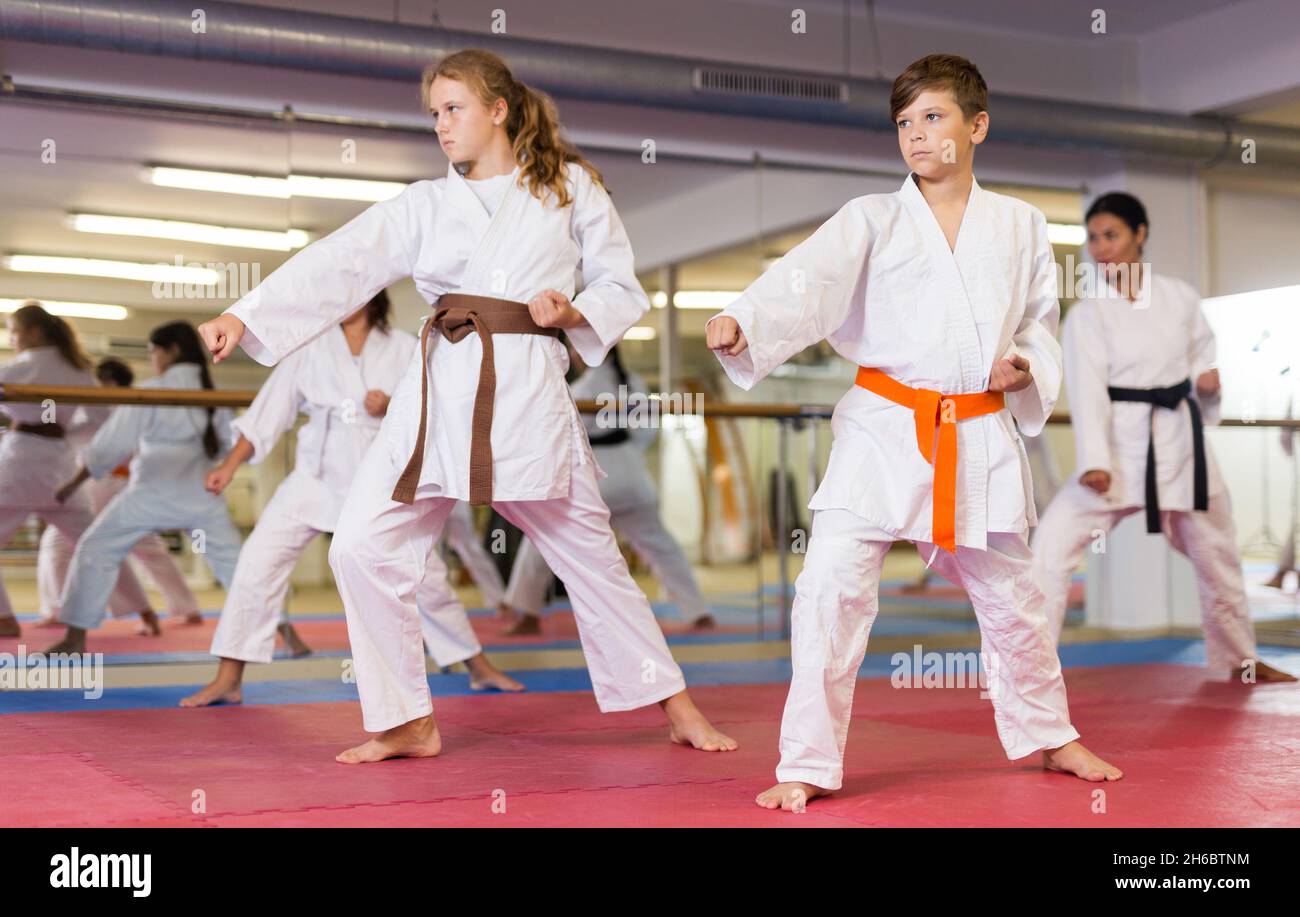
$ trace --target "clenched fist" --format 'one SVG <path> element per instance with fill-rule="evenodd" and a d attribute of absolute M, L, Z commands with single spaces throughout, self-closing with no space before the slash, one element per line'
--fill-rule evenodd
<path fill-rule="evenodd" d="M 745 351 L 748 346 L 747 340 L 737 321 L 730 316 L 723 315 L 713 318 L 706 326 L 706 338 L 707 346 L 712 350 L 728 356 L 736 356 Z"/>
<path fill-rule="evenodd" d="M 202 340 L 212 354 L 214 363 L 219 363 L 233 353 L 244 335 L 245 325 L 240 319 L 229 313 L 224 313 L 209 321 L 201 324 L 197 330 Z"/>
<path fill-rule="evenodd" d="M 542 328 L 552 328 L 571 329 L 585 322 L 585 318 L 572 304 L 567 296 L 554 290 L 548 289 L 539 294 L 527 303 L 533 321 Z"/>
<path fill-rule="evenodd" d="M 1017 354 L 1011 357 L 995 361 L 991 371 L 988 390 L 992 392 L 1013 392 L 1021 390 L 1032 384 L 1033 380 L 1029 362 L 1025 357 Z"/>
<path fill-rule="evenodd" d="M 1086 472 L 1080 476 L 1079 482 L 1100 494 L 1104 494 L 1108 492 L 1111 484 L 1111 477 L 1108 471 L 1098 469 L 1094 469 Z"/>
<path fill-rule="evenodd" d="M 209 471 L 205 478 L 205 490 L 215 495 L 221 495 L 232 479 L 236 470 L 223 463 Z"/>
<path fill-rule="evenodd" d="M 381 390 L 371 390 L 367 392 L 364 404 L 365 409 L 371 416 L 380 417 L 385 416 L 391 398 Z"/>

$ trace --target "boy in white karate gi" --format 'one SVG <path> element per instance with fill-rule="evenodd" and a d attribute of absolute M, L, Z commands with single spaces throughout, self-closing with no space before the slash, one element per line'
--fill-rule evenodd
<path fill-rule="evenodd" d="M 968 592 L 979 620 L 997 730 L 1009 759 L 1042 751 L 1045 766 L 1093 781 L 1118 780 L 1122 773 L 1087 750 L 1070 724 L 1060 665 L 1030 572 L 1027 530 L 1036 522 L 1028 462 L 1012 416 L 1027 435 L 1039 434 L 1057 397 L 1061 378 L 1055 267 L 1043 214 L 1022 202 L 982 190 L 973 177 L 973 150 L 988 134 L 987 85 L 973 64 L 955 55 L 932 55 L 913 63 L 895 82 L 890 102 L 902 154 L 911 171 L 899 192 L 856 197 L 767 271 L 707 326 L 707 340 L 732 380 L 747 390 L 788 358 L 824 338 L 859 368 L 857 382 L 838 403 L 832 422 L 835 437 L 825 478 L 809 505 L 816 512 L 804 567 L 796 583 L 792 625 L 792 683 L 782 722 L 778 784 L 757 797 L 759 806 L 801 811 L 806 800 L 840 788 L 853 691 L 875 615 L 882 562 L 893 540 L 912 540 L 930 565 Z"/>

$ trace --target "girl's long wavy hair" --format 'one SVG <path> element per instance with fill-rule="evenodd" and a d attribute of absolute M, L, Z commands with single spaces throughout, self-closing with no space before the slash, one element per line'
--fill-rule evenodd
<path fill-rule="evenodd" d="M 516 162 L 521 165 L 519 183 L 544 203 L 546 192 L 553 194 L 559 207 L 568 206 L 573 200 L 566 183 L 566 165 L 571 162 L 578 164 L 589 172 L 598 185 L 605 187 L 601 173 L 563 135 L 555 104 L 547 94 L 515 80 L 504 60 L 492 52 L 481 49 L 467 49 L 452 54 L 425 69 L 422 80 L 421 93 L 424 106 L 428 110 L 430 89 L 436 78 L 441 77 L 466 83 L 486 107 L 493 105 L 498 97 L 504 99 L 509 108 L 505 128 L 512 144 Z"/>
<path fill-rule="evenodd" d="M 177 347 L 176 363 L 191 363 L 199 366 L 202 388 L 209 390 L 214 389 L 201 340 L 194 327 L 188 322 L 180 320 L 159 325 L 152 330 L 149 336 L 149 343 L 160 348 Z M 214 408 L 207 409 L 207 423 L 202 440 L 206 455 L 211 459 L 216 458 L 221 448 L 214 424 Z"/>
<path fill-rule="evenodd" d="M 90 370 L 94 364 L 80 344 L 76 331 L 67 320 L 48 311 L 37 300 L 28 300 L 11 315 L 14 324 L 25 329 L 37 328 L 46 345 L 55 347 L 64 361 L 71 367 L 81 370 Z"/>

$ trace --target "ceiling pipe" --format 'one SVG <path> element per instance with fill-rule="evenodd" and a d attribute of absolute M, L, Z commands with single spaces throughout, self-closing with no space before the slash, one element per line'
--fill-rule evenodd
<path fill-rule="evenodd" d="M 203 2 L 203 32 L 196 31 L 195 4 L 176 0 L 122 0 L 118 2 L 72 2 L 68 0 L 0 0 L 0 39 L 390 80 L 414 83 L 426 65 L 460 48 L 486 46 L 503 55 L 518 78 L 562 98 L 893 132 L 888 110 L 889 81 L 757 67 L 596 47 L 581 46 L 223 2 Z M 1238 160 L 1246 140 L 1254 141 L 1258 165 L 1300 171 L 1300 130 L 1203 115 L 1186 115 L 993 93 L 990 98 L 999 143 L 1178 161 L 1205 167 Z"/>

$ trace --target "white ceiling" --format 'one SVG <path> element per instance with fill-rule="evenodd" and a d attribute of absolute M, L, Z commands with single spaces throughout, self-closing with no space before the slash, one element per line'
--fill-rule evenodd
<path fill-rule="evenodd" d="M 445 174 L 446 163 L 431 137 L 409 134 L 221 123 L 0 101 L 0 252 L 82 255 L 145 261 L 257 261 L 264 277 L 284 259 L 279 253 L 76 233 L 64 223 L 71 210 L 181 219 L 267 229 L 301 228 L 320 235 L 342 224 L 364 205 L 299 199 L 290 202 L 157 188 L 142 182 L 142 166 L 157 163 L 269 174 L 336 174 L 406 181 Z M 324 110 L 423 123 L 413 88 L 402 84 L 46 46 L 0 43 L 0 69 L 22 85 L 59 85 L 132 96 L 168 96 L 276 110 L 288 101 L 303 110 Z M 656 136 L 667 146 L 743 156 L 762 145 L 807 160 L 865 161 L 873 155 L 896 157 L 892 139 L 855 131 L 561 102 L 566 119 L 606 178 L 621 212 L 631 213 L 749 170 L 749 165 L 720 165 L 665 157 L 651 168 L 632 155 L 597 151 L 603 142 L 624 147 L 641 136 Z M 1096 2 L 1003 0 L 974 4 L 960 0 L 885 0 L 877 6 L 897 33 L 902 16 L 927 18 L 950 29 L 997 30 L 1084 41 L 1078 29 Z M 118 303 L 157 313 L 212 314 L 226 303 L 153 299 L 147 284 L 0 272 L 0 297 L 25 296 Z M 569 29 L 566 40 L 595 42 L 616 33 L 624 45 L 703 54 L 705 38 L 689 29 L 694 19 L 668 16 L 665 8 L 649 4 L 599 20 L 599 28 Z M 1157 30 L 1171 20 L 1230 5 L 1222 0 L 1146 0 L 1106 5 L 1111 30 L 1135 35 Z M 704 6 L 673 0 L 678 6 L 698 8 L 705 37 L 716 43 L 737 10 L 766 9 L 762 17 L 741 17 L 730 27 L 738 54 L 751 18 L 788 17 L 789 5 L 765 0 L 728 0 Z M 536 6 L 522 8 L 512 21 L 527 25 L 529 37 L 543 38 L 590 3 L 579 0 L 556 0 L 545 17 Z M 448 27 L 471 28 L 494 3 L 442 0 L 439 13 Z M 403 21 L 429 21 L 432 0 L 400 0 L 396 7 Z M 274 5 L 357 14 L 355 3 L 305 0 Z M 813 0 L 809 7 L 832 32 L 843 4 L 834 0 Z M 683 41 L 659 45 L 648 20 L 666 18 Z M 356 139 L 359 160 L 351 166 L 340 162 L 340 139 Z M 39 150 L 46 138 L 57 141 L 57 162 L 42 163 Z M 753 220 L 747 202 L 740 201 L 735 220 Z M 370 7 L 375 18 L 392 18 L 385 3 Z M 1019 91 L 1039 81 L 1034 73 L 1025 73 Z M 849 8 L 859 19 L 866 5 L 855 2 Z M 839 47 L 834 37 L 823 37 L 824 48 Z"/>

